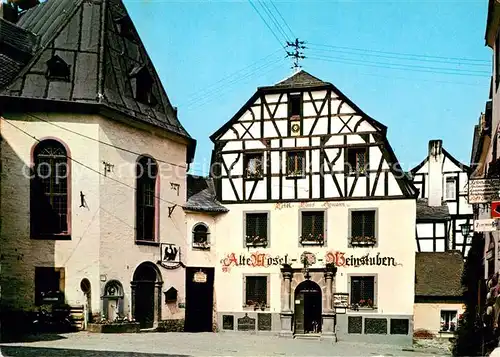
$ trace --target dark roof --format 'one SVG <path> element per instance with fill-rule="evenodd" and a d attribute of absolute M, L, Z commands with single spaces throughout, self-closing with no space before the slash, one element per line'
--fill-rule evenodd
<path fill-rule="evenodd" d="M 279 82 L 271 87 L 280 88 L 299 88 L 304 87 L 325 86 L 331 83 L 325 82 L 303 70 L 300 71 L 289 77 Z"/>
<path fill-rule="evenodd" d="M 228 209 L 219 203 L 216 198 L 214 185 L 211 178 L 189 175 L 187 177 L 187 201 L 184 207 L 185 210 L 205 212 L 217 212 L 221 213 L 228 212 Z"/>
<path fill-rule="evenodd" d="M 27 11 L 15 25 L 26 33 L 33 33 L 38 38 L 31 60 L 21 69 L 10 62 L 6 76 L 2 65 L 0 69 L 1 74 L 9 79 L 0 80 L 0 100 L 5 112 L 25 110 L 27 100 L 44 100 L 48 103 L 54 103 L 55 110 L 63 103 L 72 103 L 95 104 L 109 111 L 118 112 L 125 120 L 134 121 L 155 126 L 186 138 L 193 148 L 195 143 L 178 120 L 177 111 L 171 104 L 154 66 L 131 20 L 121 27 L 117 24 L 117 19 L 129 18 L 122 0 L 104 0 L 97 2 L 91 2 L 84 0 L 48 0 Z M 130 74 L 132 68 L 146 68 L 152 78 L 152 93 L 156 101 L 150 105 L 141 103 L 135 99 Z M 60 56 L 71 68 L 71 82 L 52 83 L 44 74 L 47 62 L 54 54 Z M 120 33 L 120 28 L 131 28 L 125 33 Z M 18 47 L 27 46 L 19 42 Z M 189 153 L 194 154 L 191 147 Z M 13 79 L 12 72 L 16 72 Z"/>
<path fill-rule="evenodd" d="M 458 251 L 450 251 L 446 252 L 426 252 L 416 253 L 415 270 L 416 271 L 415 292 L 415 296 L 440 297 L 458 297 L 463 295 L 463 289 L 461 283 L 461 279 L 464 263 L 462 254 Z"/>
<path fill-rule="evenodd" d="M 440 206 L 428 206 L 428 199 L 417 199 L 417 211 L 416 216 L 417 220 L 450 220 L 450 215 L 448 207 L 446 203 L 444 203 Z"/>

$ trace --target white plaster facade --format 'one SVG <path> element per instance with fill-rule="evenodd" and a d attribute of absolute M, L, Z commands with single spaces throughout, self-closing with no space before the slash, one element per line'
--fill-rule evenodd
<path fill-rule="evenodd" d="M 158 210 L 158 243 L 172 243 L 184 250 L 186 242 L 186 234 L 184 214 L 181 208 L 185 201 L 185 183 L 187 143 L 182 139 L 151 127 L 128 125 L 95 115 L 37 113 L 46 123 L 24 115 L 4 113 L 1 122 L 2 148 L 1 205 L 1 248 L 6 257 L 2 265 L 2 303 L 4 307 L 26 310 L 34 310 L 34 268 L 40 266 L 65 268 L 64 294 L 69 305 L 83 305 L 85 297 L 79 286 L 83 278 L 89 279 L 91 286 L 91 309 L 93 313 L 102 313 L 102 297 L 106 281 L 117 280 L 122 284 L 124 292 L 124 313 L 131 318 L 131 283 L 135 269 L 143 262 L 157 263 L 161 259 L 159 245 L 138 245 L 135 241 L 135 168 L 138 155 L 118 149 L 123 148 L 136 153 L 146 154 L 171 164 L 159 162 L 159 182 L 157 194 L 160 198 Z M 71 170 L 71 240 L 30 239 L 30 181 L 28 177 L 32 150 L 37 141 L 30 135 L 39 140 L 50 137 L 55 138 L 65 144 L 69 151 Z M 159 267 L 162 281 L 161 298 L 157 306 L 161 308 L 160 319 L 175 319 L 183 317 L 184 311 L 175 304 L 164 304 L 163 292 L 173 286 L 179 291 L 178 302 L 184 301 L 184 269 L 168 270 Z M 103 161 L 112 164 L 114 169 L 104 175 Z M 169 218 L 168 206 L 178 205 Z M 85 196 L 85 207 L 81 207 L 80 192 Z M 180 190 L 172 190 L 171 183 L 179 184 Z"/>
<path fill-rule="evenodd" d="M 447 312 L 454 313 L 457 321 L 464 311 L 464 305 L 460 303 L 416 303 L 414 306 L 414 327 L 415 331 L 420 330 L 426 330 L 440 337 L 450 338 L 453 337 L 453 332 L 443 332 L 441 328 L 442 318 L 441 319 L 442 314 Z"/>

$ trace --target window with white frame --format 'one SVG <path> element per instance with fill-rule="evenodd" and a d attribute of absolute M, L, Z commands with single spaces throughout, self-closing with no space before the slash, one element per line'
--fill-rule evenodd
<path fill-rule="evenodd" d="M 452 332 L 456 331 L 457 325 L 457 318 L 458 312 L 456 311 L 448 311 L 445 310 L 441 311 L 441 323 L 440 330 L 443 332 Z"/>
<path fill-rule="evenodd" d="M 452 200 L 456 199 L 456 179 L 453 177 L 446 177 L 445 182 L 445 200 Z"/>

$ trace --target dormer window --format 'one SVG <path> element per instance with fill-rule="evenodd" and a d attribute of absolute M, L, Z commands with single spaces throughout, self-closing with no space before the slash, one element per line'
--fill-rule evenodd
<path fill-rule="evenodd" d="M 145 66 L 138 66 L 133 68 L 129 75 L 131 82 L 132 89 L 134 98 L 139 102 L 149 105 L 156 105 L 156 99 L 153 94 L 153 79 L 151 75 Z"/>
<path fill-rule="evenodd" d="M 116 26 L 117 24 L 118 33 L 125 38 L 126 38 L 132 41 L 135 41 L 135 32 L 133 24 L 131 20 L 128 16 L 125 16 L 116 20 L 115 19 Z"/>
<path fill-rule="evenodd" d="M 49 80 L 70 81 L 70 66 L 60 57 L 56 55 L 46 62 L 47 68 L 46 76 Z"/>

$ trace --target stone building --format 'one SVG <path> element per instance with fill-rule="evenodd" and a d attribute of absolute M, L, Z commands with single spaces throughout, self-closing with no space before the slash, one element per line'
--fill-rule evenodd
<path fill-rule="evenodd" d="M 2 165 L 0 246 L 2 251 L 1 288 L 1 311 L 33 311 L 43 304 L 56 300 L 74 306 L 85 306 L 89 317 L 103 315 L 107 319 L 128 317 L 139 321 L 143 329 L 158 326 L 162 320 L 183 319 L 184 312 L 185 273 L 182 262 L 186 239 L 183 206 L 186 201 L 185 173 L 194 153 L 195 142 L 183 128 L 135 28 L 121 0 L 86 1 L 76 0 L 49 0 L 39 4 L 35 1 L 19 1 L 21 10 L 10 4 L 2 4 L 0 24 L 0 57 L 1 159 Z"/>
<path fill-rule="evenodd" d="M 297 337 L 336 338 L 344 340 L 383 341 L 394 343 L 408 343 L 412 340 L 415 261 L 415 219 L 417 191 L 407 176 L 401 169 L 386 136 L 387 128 L 366 114 L 332 84 L 321 80 L 302 70 L 273 86 L 261 87 L 227 123 L 211 136 L 214 146 L 212 165 L 213 186 L 211 198 L 228 211 L 213 218 L 206 213 L 189 213 L 187 221 L 195 237 L 197 222 L 204 222 L 210 233 L 210 252 L 205 252 L 204 265 L 208 266 L 214 262 L 217 324 L 221 331 L 257 331 Z"/>

